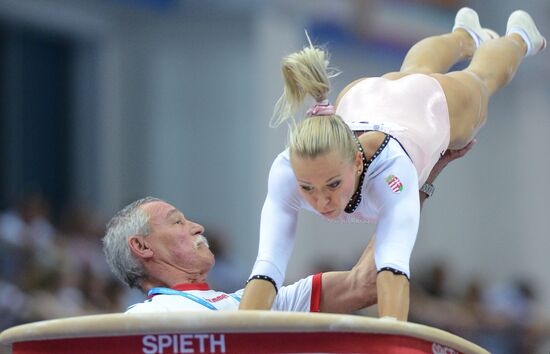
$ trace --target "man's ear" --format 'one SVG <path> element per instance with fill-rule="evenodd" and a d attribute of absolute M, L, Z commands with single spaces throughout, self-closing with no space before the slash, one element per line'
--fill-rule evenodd
<path fill-rule="evenodd" d="M 133 255 L 141 259 L 147 259 L 153 257 L 153 252 L 146 241 L 144 236 L 135 235 L 128 238 L 128 245 Z"/>

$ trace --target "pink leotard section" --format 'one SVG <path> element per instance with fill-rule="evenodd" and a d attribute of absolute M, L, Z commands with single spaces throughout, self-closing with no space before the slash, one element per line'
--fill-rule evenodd
<path fill-rule="evenodd" d="M 419 187 L 425 182 L 432 168 L 448 147 L 450 139 L 450 127 L 448 107 L 445 95 L 442 88 L 437 80 L 427 75 L 421 74 L 412 74 L 397 80 L 390 80 L 382 78 L 367 78 L 356 83 L 341 97 L 337 107 L 336 112 L 354 131 L 375 130 L 390 134 L 399 141 L 410 157 L 418 173 Z"/>

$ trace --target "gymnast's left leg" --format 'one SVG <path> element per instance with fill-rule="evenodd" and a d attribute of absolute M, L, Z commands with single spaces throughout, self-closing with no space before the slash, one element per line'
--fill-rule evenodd
<path fill-rule="evenodd" d="M 460 149 L 470 142 L 486 121 L 487 109 L 489 98 L 499 89 L 507 85 L 515 74 L 524 57 L 537 54 L 545 48 L 546 42 L 538 30 L 532 18 L 525 11 L 516 11 L 509 17 L 506 36 L 484 42 L 475 52 L 469 66 L 465 70 L 444 74 L 432 74 L 431 76 L 437 79 L 444 90 L 448 105 L 451 129 L 451 135 L 449 149 Z"/>
<path fill-rule="evenodd" d="M 464 60 L 469 59 L 473 56 L 477 48 L 483 43 L 499 36 L 494 31 L 487 29 L 481 27 L 477 13 L 473 9 L 467 8 L 463 8 L 457 12 L 452 32 L 446 34 L 429 37 L 424 39 L 417 43 L 409 50 L 404 59 L 399 72 L 386 73 L 383 77 L 387 79 L 398 79 L 409 74 L 420 73 L 424 74 L 441 73 L 446 73 L 453 65 Z"/>

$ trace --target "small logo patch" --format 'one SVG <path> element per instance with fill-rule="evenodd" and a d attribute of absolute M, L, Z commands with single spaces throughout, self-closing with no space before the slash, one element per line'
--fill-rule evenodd
<path fill-rule="evenodd" d="M 435 354 L 457 354 L 459 353 L 455 350 L 451 348 L 449 348 L 437 343 L 433 343 L 432 346 L 432 353 Z"/>
<path fill-rule="evenodd" d="M 399 179 L 399 178 L 393 175 L 389 175 L 386 179 L 386 181 L 391 190 L 395 193 L 399 193 L 403 190 L 404 186 L 402 182 Z"/>

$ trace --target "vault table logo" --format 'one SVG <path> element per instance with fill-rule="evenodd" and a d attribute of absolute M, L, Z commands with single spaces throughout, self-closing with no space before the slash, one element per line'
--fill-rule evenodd
<path fill-rule="evenodd" d="M 142 337 L 142 352 L 146 354 L 151 354 L 172 353 L 176 354 L 185 353 L 225 353 L 226 351 L 224 334 L 161 334 L 157 335 L 146 335 Z"/>

